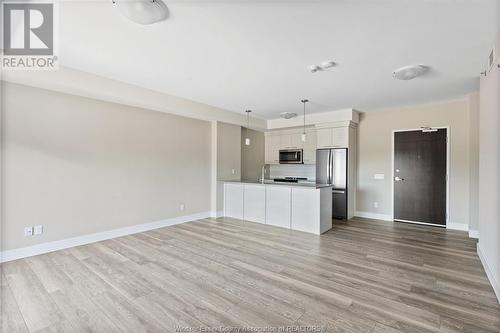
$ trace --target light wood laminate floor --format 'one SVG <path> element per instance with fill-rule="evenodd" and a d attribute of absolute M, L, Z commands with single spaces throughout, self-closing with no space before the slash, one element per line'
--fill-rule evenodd
<path fill-rule="evenodd" d="M 230 219 L 206 219 L 46 254 L 2 264 L 2 332 L 174 332 L 179 327 L 205 328 L 212 327 L 257 327 L 308 326 L 314 333 L 320 329 L 336 332 L 500 332 L 500 308 L 476 253 L 476 242 L 468 238 L 466 233 L 429 227 L 360 219 L 335 224 L 332 230 L 320 236 Z"/>

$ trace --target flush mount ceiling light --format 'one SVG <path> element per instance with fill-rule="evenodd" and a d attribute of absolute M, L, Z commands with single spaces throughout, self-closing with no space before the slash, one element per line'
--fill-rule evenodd
<path fill-rule="evenodd" d="M 335 66 L 337 64 L 333 61 L 326 61 L 322 63 L 321 62 L 320 68 L 321 66 L 322 70 L 326 70 L 331 68 Z"/>
<path fill-rule="evenodd" d="M 280 112 L 280 117 L 285 119 L 289 119 L 297 117 L 297 113 L 289 112 L 282 112 L 281 114 Z"/>
<path fill-rule="evenodd" d="M 160 0 L 112 0 L 113 4 L 120 12 L 123 15 L 132 21 L 139 24 L 146 25 L 152 24 L 163 20 L 167 18 L 168 14 L 168 9 L 166 5 Z"/>
<path fill-rule="evenodd" d="M 413 65 L 409 66 L 401 67 L 393 72 L 393 77 L 399 80 L 410 80 L 422 75 L 429 69 L 427 66 L 421 65 Z"/>
<path fill-rule="evenodd" d="M 333 61 L 327 61 L 323 62 L 319 65 L 311 65 L 309 68 L 312 73 L 315 73 L 319 71 L 324 71 L 336 66 L 336 63 Z"/>
<path fill-rule="evenodd" d="M 318 65 L 311 65 L 310 67 L 310 71 L 313 73 L 317 72 L 323 69 Z"/>

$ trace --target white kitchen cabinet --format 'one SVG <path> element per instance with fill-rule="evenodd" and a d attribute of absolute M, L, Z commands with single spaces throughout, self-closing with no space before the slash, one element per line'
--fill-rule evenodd
<path fill-rule="evenodd" d="M 277 186 L 266 186 L 266 224 L 277 226 L 281 227 L 290 228 L 290 219 L 291 197 L 291 187 Z"/>
<path fill-rule="evenodd" d="M 316 162 L 316 156 L 317 140 L 316 131 L 307 131 L 306 134 L 306 142 L 304 143 L 303 152 L 303 158 L 304 164 L 315 164 Z"/>
<path fill-rule="evenodd" d="M 292 139 L 290 134 L 284 134 L 280 135 L 281 140 L 280 141 L 280 149 L 287 149 L 291 148 L 292 140 Z"/>
<path fill-rule="evenodd" d="M 244 219 L 244 185 L 237 183 L 226 183 L 224 189 L 224 215 L 228 217 L 239 219 Z"/>
<path fill-rule="evenodd" d="M 320 128 L 319 130 L 318 128 L 316 132 L 317 136 L 317 148 L 328 148 L 332 147 L 333 141 L 333 133 L 332 128 Z"/>
<path fill-rule="evenodd" d="M 281 143 L 280 148 L 283 149 L 302 149 L 303 147 L 303 143 L 301 139 L 301 134 L 297 133 L 292 133 L 294 134 L 282 134 L 281 137 Z"/>
<path fill-rule="evenodd" d="M 315 186 L 276 184 L 243 183 L 225 182 L 225 209 L 224 216 L 242 219 L 241 214 L 246 220 L 294 230 L 306 231 L 318 235 L 332 229 L 332 186 L 317 188 Z"/>
<path fill-rule="evenodd" d="M 296 188 L 292 188 L 291 223 L 291 229 L 312 233 L 317 233 L 320 228 L 320 191 L 316 191 L 305 188 L 306 189 Z"/>
<path fill-rule="evenodd" d="M 302 137 L 301 133 L 297 133 L 295 134 L 291 134 L 290 137 L 290 148 L 293 149 L 302 149 L 304 145 L 304 142 L 302 141 Z"/>
<path fill-rule="evenodd" d="M 349 127 L 345 126 L 346 127 L 321 128 L 317 130 L 317 148 L 347 148 L 349 145 Z"/>
<path fill-rule="evenodd" d="M 349 127 L 334 127 L 332 130 L 332 146 L 337 148 L 347 148 L 349 144 Z"/>
<path fill-rule="evenodd" d="M 261 185 L 252 185 L 244 184 L 244 220 L 254 222 L 261 223 L 265 224 L 266 220 L 266 193 L 265 186 Z"/>
<path fill-rule="evenodd" d="M 279 164 L 279 152 L 281 145 L 281 136 L 279 135 L 266 135 L 265 138 L 265 163 L 268 164 Z"/>

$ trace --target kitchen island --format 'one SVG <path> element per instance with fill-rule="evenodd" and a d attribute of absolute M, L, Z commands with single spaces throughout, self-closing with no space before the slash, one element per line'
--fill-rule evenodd
<path fill-rule="evenodd" d="M 306 183 L 244 182 L 234 181 L 225 181 L 224 186 L 224 216 L 259 223 L 311 233 L 318 235 L 332 229 L 332 186 L 327 184 L 321 185 Z"/>

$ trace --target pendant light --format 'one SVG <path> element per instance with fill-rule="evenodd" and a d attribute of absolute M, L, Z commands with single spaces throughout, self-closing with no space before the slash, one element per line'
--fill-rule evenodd
<path fill-rule="evenodd" d="M 306 142 L 306 131 L 305 127 L 306 125 L 305 119 L 306 113 L 306 103 L 310 102 L 309 101 L 308 99 L 304 99 L 300 101 L 303 103 L 303 132 L 301 136 L 301 138 L 302 142 Z"/>
<path fill-rule="evenodd" d="M 246 134 L 245 143 L 246 146 L 250 146 L 250 139 L 248 135 L 248 131 L 250 118 L 248 117 L 250 117 L 250 113 L 253 112 L 250 110 L 246 110 L 247 120 Z"/>

